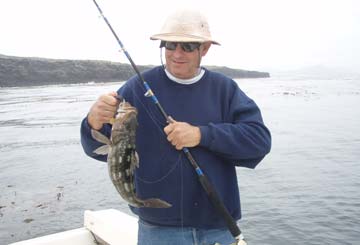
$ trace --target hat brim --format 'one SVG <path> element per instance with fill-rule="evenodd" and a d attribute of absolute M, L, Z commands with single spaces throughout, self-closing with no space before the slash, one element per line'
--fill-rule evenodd
<path fill-rule="evenodd" d="M 156 34 L 151 36 L 150 39 L 153 40 L 159 40 L 173 42 L 198 42 L 202 43 L 207 42 L 211 42 L 211 43 L 216 45 L 220 45 L 220 43 L 216 41 L 209 38 L 209 39 L 204 38 L 196 36 L 183 34 L 167 33 L 164 33 L 160 34 Z"/>

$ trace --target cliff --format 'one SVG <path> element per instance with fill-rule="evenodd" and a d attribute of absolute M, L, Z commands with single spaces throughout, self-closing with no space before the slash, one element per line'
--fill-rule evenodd
<path fill-rule="evenodd" d="M 135 74 L 131 66 L 126 64 L 107 61 L 85 60 L 69 60 L 53 59 L 37 58 L 19 57 L 0 55 L 0 87 L 9 87 L 32 86 L 58 84 L 66 84 L 90 82 L 110 82 L 126 80 Z M 224 67 L 209 66 L 208 69 L 224 73 L 226 75 L 233 78 L 247 78 L 270 77 L 269 73 L 263 72 L 241 70 Z M 141 72 L 153 66 L 142 66 L 137 66 Z"/>

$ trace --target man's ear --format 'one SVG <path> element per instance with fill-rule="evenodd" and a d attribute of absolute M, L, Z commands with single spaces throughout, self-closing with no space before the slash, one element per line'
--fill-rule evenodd
<path fill-rule="evenodd" d="M 201 51 L 201 55 L 202 57 L 205 56 L 210 48 L 211 44 L 211 42 L 207 42 L 205 43 L 204 43 L 200 46 L 202 46 Z"/>

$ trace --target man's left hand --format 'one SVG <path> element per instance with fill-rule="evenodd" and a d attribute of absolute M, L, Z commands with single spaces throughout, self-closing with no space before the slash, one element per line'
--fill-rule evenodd
<path fill-rule="evenodd" d="M 169 120 L 170 124 L 165 127 L 164 130 L 167 136 L 167 140 L 174 146 L 175 146 L 177 150 L 181 150 L 184 147 L 192 147 L 196 146 L 200 143 L 201 137 L 201 135 L 200 128 L 189 124 L 185 122 L 178 122 L 173 119 L 170 116 Z"/>

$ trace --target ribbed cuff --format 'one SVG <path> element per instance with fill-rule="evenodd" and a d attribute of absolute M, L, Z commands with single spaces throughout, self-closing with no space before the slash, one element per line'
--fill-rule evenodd
<path fill-rule="evenodd" d="M 88 120 L 88 116 L 86 116 L 86 119 L 85 117 L 82 123 L 82 127 L 83 126 L 85 131 L 90 133 L 92 128 L 89 123 Z M 101 132 L 103 134 L 105 134 L 106 130 L 103 124 L 102 128 L 98 129 L 100 130 L 95 130 Z"/>
<path fill-rule="evenodd" d="M 208 147 L 209 147 L 210 143 L 211 143 L 211 139 L 210 130 L 208 126 L 199 126 L 201 134 L 201 139 L 199 145 L 199 146 Z"/>

